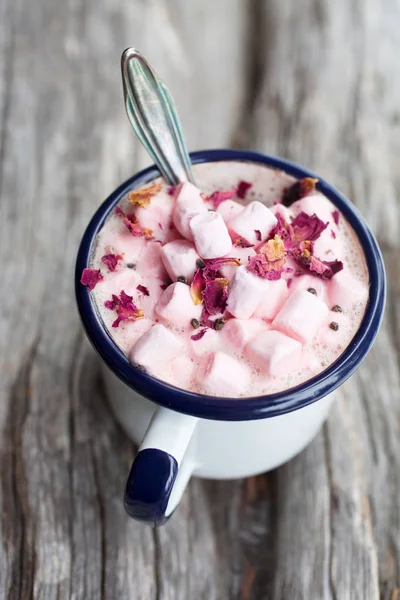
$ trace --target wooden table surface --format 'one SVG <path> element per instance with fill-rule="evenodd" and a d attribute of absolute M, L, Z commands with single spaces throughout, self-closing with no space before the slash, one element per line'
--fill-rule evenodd
<path fill-rule="evenodd" d="M 400 600 L 400 219 L 399 214 L 400 166 L 400 4 L 398 0 L 218 0 L 0 0 L 0 182 L 1 204 L 0 266 L 1 278 L 0 346 L 1 375 L 0 434 L 0 599 L 222 600 Z M 310 446 L 290 463 L 264 476 L 234 482 L 192 481 L 176 514 L 166 527 L 154 530 L 128 520 L 120 500 L 134 448 L 112 418 L 103 391 L 98 362 L 80 327 L 73 295 L 73 268 L 78 242 L 93 211 L 115 186 L 148 162 L 128 124 L 122 100 L 119 66 L 120 51 L 133 44 L 148 56 L 176 98 L 191 150 L 209 147 L 248 147 L 289 157 L 336 183 L 361 209 L 378 238 L 385 256 L 389 285 L 386 319 L 373 349 L 358 373 L 345 385 L 326 425 Z"/>

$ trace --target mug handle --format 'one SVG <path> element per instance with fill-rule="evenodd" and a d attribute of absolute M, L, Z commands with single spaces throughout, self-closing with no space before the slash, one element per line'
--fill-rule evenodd
<path fill-rule="evenodd" d="M 147 524 L 157 526 L 164 524 L 172 514 L 179 502 L 192 473 L 194 465 L 189 456 L 185 456 L 187 448 L 194 432 L 198 418 L 172 411 L 163 407 L 159 407 L 153 416 L 132 465 L 125 488 L 124 503 L 126 511 L 130 517 Z"/>

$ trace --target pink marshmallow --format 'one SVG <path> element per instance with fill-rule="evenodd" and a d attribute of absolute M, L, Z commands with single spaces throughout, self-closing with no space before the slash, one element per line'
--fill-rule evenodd
<path fill-rule="evenodd" d="M 139 259 L 136 264 L 136 271 L 141 275 L 147 277 L 153 277 L 164 280 L 167 280 L 167 272 L 161 259 L 161 253 L 162 245 L 158 242 L 148 241 Z"/>
<path fill-rule="evenodd" d="M 171 367 L 171 383 L 176 386 L 184 389 L 188 388 L 192 379 L 194 371 L 194 364 L 192 360 L 187 356 L 180 356 L 173 360 Z"/>
<path fill-rule="evenodd" d="M 316 296 L 304 290 L 297 290 L 290 295 L 277 315 L 272 323 L 272 327 L 303 343 L 310 342 L 317 333 L 319 329 L 326 321 L 329 314 L 329 310 L 325 303 Z"/>
<path fill-rule="evenodd" d="M 325 261 L 331 261 L 335 259 L 343 259 L 343 245 L 338 233 L 338 229 L 334 226 L 332 226 L 333 220 L 321 234 L 317 240 L 315 240 L 313 244 L 314 248 L 314 255 Z M 336 238 L 332 236 L 332 231 L 336 236 Z"/>
<path fill-rule="evenodd" d="M 178 327 L 183 327 L 190 326 L 190 323 L 193 318 L 199 319 L 202 311 L 202 304 L 195 305 L 191 297 L 189 286 L 180 282 L 169 285 L 161 296 L 154 310 L 158 316 L 169 323 Z"/>
<path fill-rule="evenodd" d="M 293 280 L 290 288 L 290 292 L 292 293 L 297 290 L 304 290 L 306 291 L 311 288 L 315 289 L 317 297 L 325 302 L 327 298 L 327 283 L 322 278 L 315 276 L 305 274 L 303 275 L 293 277 Z"/>
<path fill-rule="evenodd" d="M 199 189 L 189 182 L 184 182 L 177 187 L 175 195 L 176 199 L 175 208 L 173 214 L 173 221 L 176 228 L 182 236 L 191 241 L 194 239 L 190 227 L 190 221 L 194 216 L 207 211 L 207 207 Z"/>
<path fill-rule="evenodd" d="M 338 305 L 345 309 L 352 309 L 356 303 L 365 302 L 368 296 L 368 288 L 351 274 L 348 268 L 344 267 L 344 269 L 333 276 L 328 285 L 328 296 L 331 309 L 334 305 Z"/>
<path fill-rule="evenodd" d="M 266 240 L 269 234 L 277 223 L 277 219 L 267 207 L 258 201 L 253 201 L 246 206 L 242 212 L 241 212 L 229 222 L 229 230 L 233 239 L 238 236 L 251 244 L 256 245 Z M 256 231 L 260 232 L 259 235 Z"/>
<path fill-rule="evenodd" d="M 236 268 L 230 288 L 227 305 L 227 309 L 234 317 L 242 319 L 247 319 L 251 317 L 259 304 L 267 288 L 267 281 L 249 272 L 246 266 L 241 266 Z"/>
<path fill-rule="evenodd" d="M 176 281 L 179 276 L 183 276 L 190 284 L 197 269 L 196 261 L 200 258 L 193 244 L 186 240 L 175 240 L 163 246 L 161 250 L 161 257 L 165 267 L 172 281 Z"/>
<path fill-rule="evenodd" d="M 251 247 L 245 248 L 237 246 L 233 246 L 229 253 L 229 257 L 237 258 L 240 260 L 241 264 L 247 266 L 248 262 L 248 258 L 256 255 L 256 254 L 255 250 Z"/>
<path fill-rule="evenodd" d="M 146 240 L 142 237 L 134 237 L 120 220 L 116 220 L 116 217 L 112 217 L 115 219 L 115 227 L 103 227 L 103 228 L 98 235 L 97 242 L 97 248 L 102 250 L 100 257 L 106 254 L 112 253 L 123 256 L 124 263 L 131 263 L 135 264 L 139 261 L 140 257 L 146 246 Z"/>
<path fill-rule="evenodd" d="M 242 248 L 234 245 L 229 253 L 229 258 L 235 258 L 239 259 L 242 265 L 247 266 L 248 264 L 248 258 L 256 255 L 255 249 L 251 248 Z M 222 266 L 220 270 L 222 275 L 231 281 L 234 275 L 238 265 L 227 264 Z"/>
<path fill-rule="evenodd" d="M 200 368 L 197 376 L 200 384 L 204 391 L 213 396 L 229 396 L 236 397 L 245 393 L 250 383 L 250 369 L 236 359 L 222 352 L 218 351 L 210 356 L 204 370 Z"/>
<path fill-rule="evenodd" d="M 225 200 L 220 204 L 216 210 L 222 216 L 225 223 L 227 223 L 244 210 L 244 206 L 237 202 L 232 200 Z"/>
<path fill-rule="evenodd" d="M 262 298 L 255 311 L 253 316 L 269 320 L 273 320 L 282 306 L 289 293 L 286 281 L 282 279 L 274 281 L 265 281 L 265 289 Z"/>
<path fill-rule="evenodd" d="M 189 347 L 192 355 L 196 357 L 200 357 L 211 353 L 215 351 L 219 348 L 221 340 L 221 333 L 213 329 L 207 329 L 205 333 L 201 339 L 196 340 L 192 340 L 191 337 L 200 331 L 200 329 L 194 330 L 194 329 L 190 331 L 189 342 Z"/>
<path fill-rule="evenodd" d="M 156 324 L 141 336 L 132 348 L 129 354 L 129 358 L 131 362 L 145 368 L 151 374 L 161 373 L 166 364 L 170 362 L 183 351 L 183 343 L 169 330 L 160 324 Z"/>
<path fill-rule="evenodd" d="M 232 250 L 232 242 L 225 224 L 221 215 L 213 211 L 207 211 L 194 216 L 190 221 L 190 227 L 197 251 L 202 258 L 209 259 L 225 256 Z"/>
<path fill-rule="evenodd" d="M 284 219 L 287 223 L 290 223 L 293 217 L 291 211 L 287 207 L 280 203 L 276 203 L 269 207 L 269 209 L 276 217 L 279 212 Z"/>
<path fill-rule="evenodd" d="M 240 353 L 248 342 L 257 335 L 268 330 L 268 326 L 260 319 L 240 319 L 232 318 L 227 321 L 221 331 L 221 339 L 228 349 L 233 348 Z"/>
<path fill-rule="evenodd" d="M 122 269 L 106 274 L 103 281 L 101 283 L 102 290 L 102 295 L 107 296 L 107 299 L 111 298 L 112 293 L 119 296 L 122 289 L 127 294 L 135 298 L 137 294 L 137 286 L 141 281 L 139 276 L 134 269 L 123 268 Z"/>
<path fill-rule="evenodd" d="M 149 296 L 139 290 L 136 290 L 136 297 L 137 297 L 139 306 L 144 309 L 144 313 L 147 318 L 156 319 L 155 308 L 160 298 L 164 291 L 163 287 L 164 285 L 163 281 L 157 278 L 150 278 L 146 278 L 140 282 L 147 290 L 149 292 Z"/>
<path fill-rule="evenodd" d="M 329 226 L 333 225 L 336 233 L 337 229 L 333 219 L 332 213 L 335 209 L 328 199 L 320 194 L 316 193 L 305 197 L 293 203 L 290 208 L 291 212 L 296 216 L 301 212 L 304 212 L 310 216 L 316 214 L 324 223 L 329 222 Z"/>
<path fill-rule="evenodd" d="M 299 365 L 301 361 L 302 345 L 297 341 L 283 334 L 278 331 L 270 330 L 256 337 L 250 341 L 246 348 L 246 353 L 249 359 L 257 365 L 264 373 L 273 377 L 282 376 L 290 372 Z"/>
<path fill-rule="evenodd" d="M 174 199 L 164 190 L 151 198 L 149 206 L 143 207 L 138 206 L 135 211 L 135 214 L 140 224 L 143 228 L 150 229 L 153 233 L 154 238 L 163 242 L 169 241 L 171 237 L 172 214 L 174 206 Z"/>
<path fill-rule="evenodd" d="M 143 318 L 133 322 L 128 320 L 124 321 L 123 327 L 119 327 L 115 334 L 121 333 L 120 339 L 118 340 L 118 344 L 124 352 L 128 353 L 137 340 L 152 327 L 153 323 L 150 318 Z"/>

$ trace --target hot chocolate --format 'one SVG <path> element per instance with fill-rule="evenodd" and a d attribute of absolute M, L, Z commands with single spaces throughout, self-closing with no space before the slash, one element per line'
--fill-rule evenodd
<path fill-rule="evenodd" d="M 269 394 L 290 388 L 318 374 L 336 360 L 351 341 L 361 322 L 368 299 L 368 273 L 363 252 L 351 227 L 332 203 L 315 188 L 316 181 L 308 178 L 298 181 L 283 172 L 246 162 L 217 162 L 193 166 L 197 188 L 188 182 L 172 188 L 159 179 L 139 190 L 132 190 L 107 220 L 98 236 L 90 267 L 82 275 L 82 283 L 88 286 L 105 327 L 114 341 L 129 357 L 134 367 L 147 370 L 151 375 L 187 390 L 218 396 L 247 397 Z"/>

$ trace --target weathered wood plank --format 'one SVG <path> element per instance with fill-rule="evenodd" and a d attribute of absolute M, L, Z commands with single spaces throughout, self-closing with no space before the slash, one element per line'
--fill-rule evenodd
<path fill-rule="evenodd" d="M 256 108 L 251 130 L 258 148 L 291 158 L 306 165 L 337 184 L 360 208 L 380 240 L 389 268 L 389 302 L 385 323 L 375 346 L 357 375 L 343 387 L 340 398 L 324 431 L 314 443 L 326 448 L 318 452 L 319 461 L 314 463 L 309 449 L 291 463 L 278 471 L 283 483 L 279 490 L 285 498 L 295 492 L 310 468 L 316 469 L 311 482 L 322 469 L 328 478 L 319 488 L 319 494 L 329 493 L 322 511 L 328 526 L 315 532 L 320 526 L 320 502 L 316 502 L 314 516 L 310 515 L 310 502 L 307 496 L 295 493 L 293 499 L 304 497 L 308 500 L 295 502 L 283 521 L 288 531 L 297 531 L 297 552 L 285 552 L 275 575 L 275 598 L 283 598 L 290 576 L 296 581 L 290 598 L 390 598 L 398 593 L 400 575 L 399 522 L 400 425 L 398 340 L 400 295 L 398 286 L 399 258 L 399 143 L 398 82 L 392 84 L 396 67 L 394 59 L 400 48 L 397 26 L 399 7 L 392 3 L 313 2 L 306 0 L 295 5 L 273 1 L 263 2 L 263 19 L 269 35 L 265 36 L 263 48 L 265 58 L 262 87 L 255 103 Z M 321 590 L 307 585 L 310 557 L 324 538 L 318 555 L 326 569 Z"/>
<path fill-rule="evenodd" d="M 197 528 L 189 504 L 182 533 L 177 524 L 160 538 L 150 530 L 126 519 L 120 498 L 134 449 L 113 420 L 104 400 L 97 362 L 82 335 L 75 308 L 72 280 L 75 255 L 80 236 L 95 207 L 115 185 L 145 161 L 124 113 L 119 72 L 119 57 L 123 48 L 134 43 L 145 52 L 169 84 L 180 106 L 191 146 L 225 145 L 237 117 L 243 86 L 234 82 L 241 80 L 243 67 L 240 51 L 245 30 L 244 4 L 230 1 L 230 29 L 224 28 L 227 0 L 211 13 L 211 2 L 197 3 L 195 19 L 183 0 L 127 3 L 72 1 L 59 5 L 46 0 L 36 3 L 4 1 L 1 6 L 0 112 L 1 118 L 1 276 L 5 292 L 0 321 L 0 357 L 3 376 L 0 421 L 1 482 L 0 559 L 0 598 L 152 598 L 175 597 L 178 587 L 182 597 L 209 597 L 219 576 L 215 567 L 209 568 L 202 552 L 213 535 L 199 534 L 207 503 L 200 504 Z M 201 576 L 192 578 L 186 548 L 199 549 L 195 572 Z M 208 26 L 211 34 L 206 54 L 195 40 Z M 226 103 L 220 92 L 221 81 L 234 91 Z M 174 577 L 168 571 L 171 544 L 175 548 Z M 206 68 L 212 56 L 213 68 Z"/>
<path fill-rule="evenodd" d="M 0 274 L 3 287 L 0 315 L 1 400 L 0 405 L 0 598 L 215 599 L 393 599 L 400 595 L 400 477 L 399 338 L 400 324 L 399 198 L 399 129 L 397 59 L 400 41 L 397 34 L 398 6 L 388 0 L 380 4 L 301 0 L 296 3 L 226 0 L 216 3 L 155 0 L 128 2 L 69 0 L 63 3 L 2 0 L 0 7 Z M 148 161 L 129 129 L 120 92 L 119 57 L 123 47 L 134 44 L 146 54 L 168 84 L 179 107 L 191 149 L 234 142 L 291 157 L 321 173 L 351 195 L 381 238 L 389 273 L 389 301 L 385 326 L 363 368 L 347 383 L 326 427 L 306 451 L 287 465 L 268 475 L 237 482 L 192 482 L 169 527 L 154 531 L 127 520 L 120 499 L 134 448 L 112 419 L 103 391 L 98 364 L 79 327 L 72 290 L 73 264 L 78 241 L 94 208 L 116 184 Z"/>

